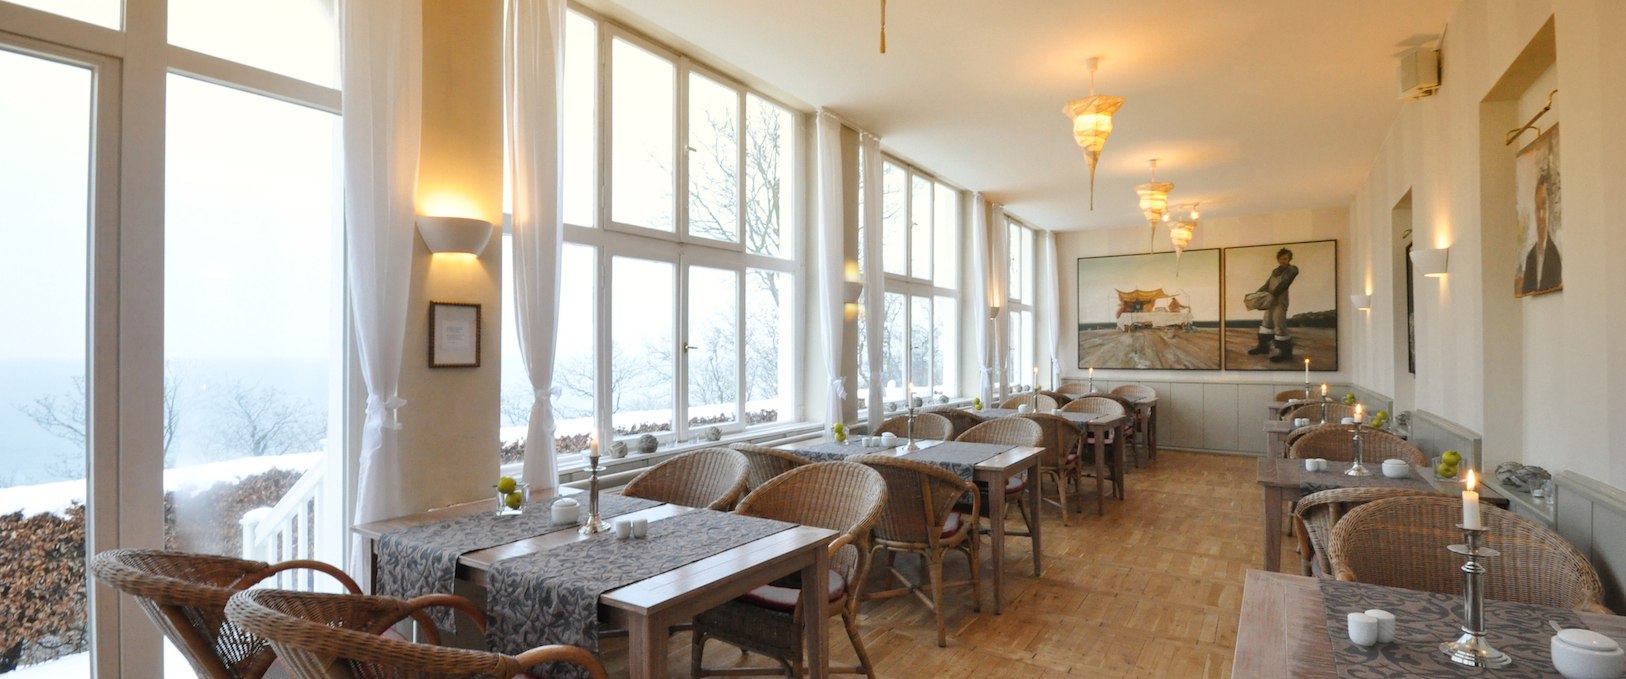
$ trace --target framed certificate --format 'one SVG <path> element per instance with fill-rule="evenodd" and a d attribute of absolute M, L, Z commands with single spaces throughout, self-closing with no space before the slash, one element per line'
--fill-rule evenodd
<path fill-rule="evenodd" d="M 454 367 L 480 367 L 481 321 L 481 306 L 477 304 L 430 302 L 429 313 L 429 345 L 428 364 L 431 368 Z"/>

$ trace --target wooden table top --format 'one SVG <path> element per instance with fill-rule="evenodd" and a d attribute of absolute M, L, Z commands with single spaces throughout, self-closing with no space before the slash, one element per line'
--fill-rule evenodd
<path fill-rule="evenodd" d="M 1258 483 L 1264 486 L 1284 488 L 1300 488 L 1304 481 L 1303 460 L 1265 457 L 1258 460 Z M 1459 494 L 1463 489 L 1462 484 L 1451 480 L 1436 479 L 1429 467 L 1414 467 L 1414 476 L 1429 490 L 1443 494 Z M 1508 506 L 1508 499 L 1486 484 L 1480 483 L 1478 489 L 1482 501 L 1504 507 Z M 1381 475 L 1381 459 L 1366 463 L 1376 475 Z M 1347 463 L 1328 461 L 1329 472 Z M 1340 476 L 1332 474 L 1334 483 Z"/>
<path fill-rule="evenodd" d="M 1233 677 L 1255 679 L 1336 679 L 1332 648 L 1326 625 L 1321 593 L 1315 578 L 1256 570 L 1249 570 L 1246 575 L 1232 673 Z M 1626 644 L 1626 617 L 1580 613 L 1582 620 L 1592 629 Z"/>

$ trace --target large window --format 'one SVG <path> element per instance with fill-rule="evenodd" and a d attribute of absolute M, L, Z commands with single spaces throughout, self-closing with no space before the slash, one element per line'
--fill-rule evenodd
<path fill-rule="evenodd" d="M 881 266 L 886 274 L 881 323 L 881 365 L 882 397 L 890 403 L 903 404 L 906 390 L 914 388 L 912 395 L 926 399 L 958 396 L 958 274 L 962 192 L 910 166 L 888 158 L 882 164 Z M 867 326 L 872 320 L 860 313 L 858 340 L 860 389 L 868 390 Z"/>
<path fill-rule="evenodd" d="M 565 26 L 565 236 L 559 350 L 554 373 L 562 394 L 555 403 L 557 451 L 564 455 L 581 452 L 591 431 L 609 431 L 627 443 L 647 433 L 664 446 L 769 423 L 796 421 L 797 330 L 796 189 L 798 178 L 798 116 L 792 111 L 710 69 L 673 54 L 660 45 L 581 11 L 569 10 Z M 516 460 L 529 413 L 530 387 L 522 370 L 504 369 L 504 460 Z M 607 187 L 608 202 L 593 199 L 597 186 Z M 579 293 L 602 289 L 600 299 Z M 572 296 L 586 306 L 572 311 Z M 600 69 L 599 54 L 609 55 Z"/>
<path fill-rule="evenodd" d="M 1031 386 L 1037 365 L 1036 352 L 1036 338 L 1034 326 L 1035 287 L 1036 283 L 1034 230 L 1012 219 L 1007 226 L 1008 248 L 1008 290 L 1010 315 L 1008 321 L 1009 371 L 1007 381 L 1013 385 Z M 1049 371 L 1040 367 L 1038 375 L 1048 375 Z"/>

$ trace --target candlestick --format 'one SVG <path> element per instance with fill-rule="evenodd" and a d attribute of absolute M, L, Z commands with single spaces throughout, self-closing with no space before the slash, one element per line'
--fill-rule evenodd
<path fill-rule="evenodd" d="M 1463 516 L 1462 523 L 1465 529 L 1478 530 L 1482 528 L 1479 501 L 1479 493 L 1475 490 L 1476 478 L 1474 473 L 1471 469 L 1466 472 L 1466 489 L 1462 492 L 1463 508 Z"/>
<path fill-rule="evenodd" d="M 1033 411 L 1038 412 L 1039 408 L 1039 388 L 1038 384 L 1039 368 L 1036 364 L 1033 369 L 1033 373 L 1034 377 L 1032 398 L 1033 402 Z"/>
<path fill-rule="evenodd" d="M 1351 465 L 1343 474 L 1352 476 L 1369 476 L 1373 473 L 1364 466 L 1364 455 L 1362 431 L 1362 426 L 1358 421 L 1354 427 L 1352 434 L 1352 458 Z"/>
<path fill-rule="evenodd" d="M 907 386 L 906 400 L 907 398 L 909 405 L 906 422 L 907 427 L 906 432 L 908 443 L 905 449 L 911 452 L 919 450 L 914 434 L 915 430 L 916 412 L 913 402 L 913 398 L 912 394 L 913 388 L 912 381 Z"/>
<path fill-rule="evenodd" d="M 1088 369 L 1088 390 L 1091 394 L 1094 392 L 1093 383 L 1093 378 L 1094 370 L 1093 366 Z"/>
<path fill-rule="evenodd" d="M 613 528 L 609 523 L 602 520 L 600 513 L 599 496 L 600 496 L 599 475 L 605 469 L 597 464 L 597 456 L 590 457 L 589 512 L 586 522 L 578 531 L 583 535 L 592 535 L 609 531 Z"/>
<path fill-rule="evenodd" d="M 1464 574 L 1464 597 L 1462 633 L 1456 641 L 1440 643 L 1439 648 L 1452 662 L 1466 666 L 1499 668 L 1510 665 L 1513 661 L 1508 655 L 1492 647 L 1486 639 L 1483 610 L 1483 580 L 1488 569 L 1479 561 L 1483 558 L 1501 556 L 1497 550 L 1480 546 L 1485 529 L 1461 525 L 1465 535 L 1465 544 L 1448 545 L 1448 550 L 1466 556 L 1467 560 L 1461 568 Z"/>

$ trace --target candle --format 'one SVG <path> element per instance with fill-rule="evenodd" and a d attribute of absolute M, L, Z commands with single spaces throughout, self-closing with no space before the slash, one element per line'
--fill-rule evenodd
<path fill-rule="evenodd" d="M 1320 385 L 1320 394 L 1324 399 L 1327 395 L 1328 391 L 1328 385 L 1324 383 Z"/>
<path fill-rule="evenodd" d="M 914 413 L 913 394 L 913 386 L 912 381 L 906 382 L 906 391 L 905 398 L 908 412 L 912 415 Z"/>
<path fill-rule="evenodd" d="M 1304 381 L 1307 386 L 1310 382 L 1310 358 L 1304 358 L 1305 376 Z"/>
<path fill-rule="evenodd" d="M 596 432 L 590 436 L 589 456 L 596 464 L 596 460 L 600 457 L 599 438 Z"/>
<path fill-rule="evenodd" d="M 1094 367 L 1093 369 L 1093 366 L 1088 368 L 1088 377 L 1092 379 L 1093 379 Z"/>
<path fill-rule="evenodd" d="M 1354 422 L 1359 423 L 1364 423 L 1364 406 L 1361 404 L 1356 404 L 1353 416 Z"/>
<path fill-rule="evenodd" d="M 1033 380 L 1034 390 L 1036 391 L 1038 390 L 1039 368 L 1036 364 L 1033 369 L 1034 382 Z"/>
<path fill-rule="evenodd" d="M 1463 512 L 1462 527 L 1466 529 L 1482 529 L 1479 503 L 1479 494 L 1474 489 L 1476 485 L 1476 478 L 1472 469 L 1466 471 L 1466 489 L 1462 492 L 1463 506 Z"/>

